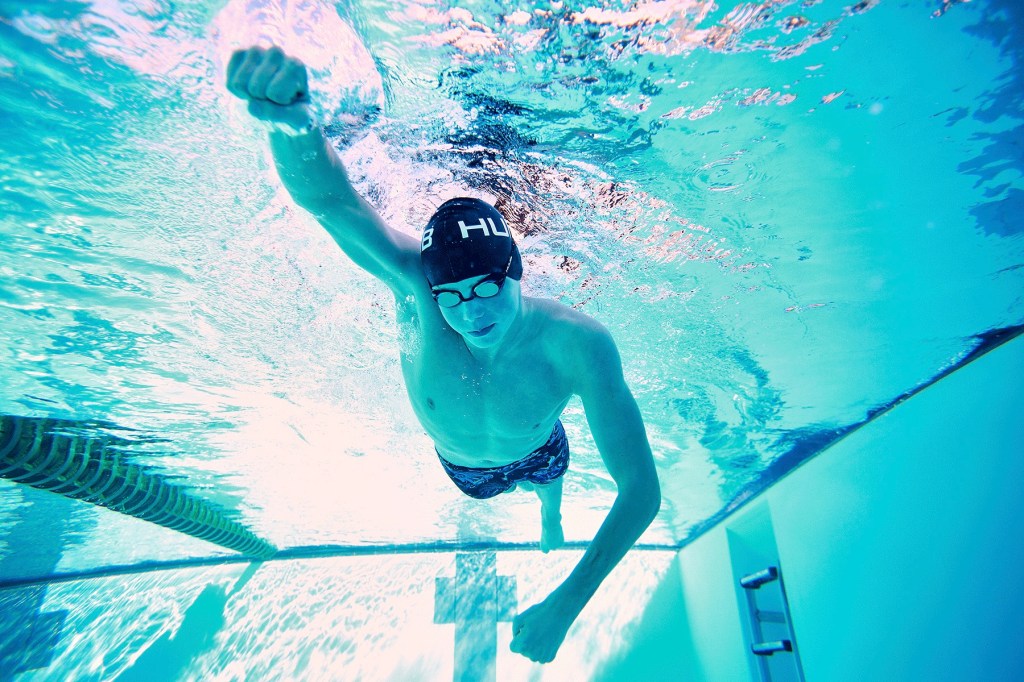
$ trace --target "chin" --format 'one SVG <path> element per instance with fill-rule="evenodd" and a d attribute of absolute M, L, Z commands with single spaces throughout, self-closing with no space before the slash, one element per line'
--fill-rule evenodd
<path fill-rule="evenodd" d="M 479 338 L 468 335 L 463 335 L 463 339 L 467 344 L 477 348 L 488 348 L 496 345 L 497 341 L 490 338 Z"/>
<path fill-rule="evenodd" d="M 477 348 L 488 348 L 499 344 L 504 335 L 501 329 L 496 328 L 484 336 L 478 337 L 465 333 L 461 334 L 464 340 L 467 344 Z"/>

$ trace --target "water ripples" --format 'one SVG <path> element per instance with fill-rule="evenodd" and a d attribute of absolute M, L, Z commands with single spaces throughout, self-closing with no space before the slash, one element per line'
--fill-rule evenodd
<path fill-rule="evenodd" d="M 17 191 L 4 195 L 3 249 L 23 259 L 0 300 L 12 403 L 23 394 L 69 397 L 67 411 L 95 410 L 133 425 L 174 431 L 201 453 L 210 421 L 226 432 L 272 416 L 286 399 L 329 412 L 390 409 L 381 387 L 403 399 L 395 362 L 388 292 L 356 271 L 306 215 L 294 209 L 273 178 L 262 135 L 218 82 L 227 56 L 234 47 L 271 40 L 310 63 L 315 99 L 358 187 L 394 226 L 413 234 L 442 198 L 467 191 L 494 199 L 522 239 L 532 290 L 598 316 L 618 333 L 647 405 L 662 405 L 684 376 L 693 385 L 719 385 L 747 405 L 727 421 L 730 448 L 754 447 L 734 434 L 763 425 L 778 396 L 736 368 L 750 357 L 718 357 L 737 330 L 721 310 L 739 299 L 738 287 L 766 285 L 760 241 L 772 228 L 749 224 L 744 210 L 768 195 L 777 142 L 808 96 L 799 66 L 773 71 L 760 83 L 732 64 L 752 52 L 770 64 L 791 61 L 837 34 L 838 25 L 823 3 L 742 3 L 724 14 L 701 0 L 528 8 L 509 14 L 505 3 L 481 2 L 468 9 L 415 1 L 358 3 L 348 23 L 328 4 L 230 1 L 213 18 L 194 8 L 139 12 L 128 2 L 103 3 L 110 9 L 69 22 L 45 20 L 40 4 L 25 10 L 14 55 L 36 83 L 16 83 L 0 57 L 0 99 L 26 136 L 3 141 L 2 179 Z M 692 438 L 729 405 L 724 399 L 690 408 L 697 424 L 684 424 L 684 411 L 652 421 L 653 430 Z M 244 472 L 241 456 L 259 431 L 253 428 L 218 455 Z M 204 481 L 202 459 L 185 471 Z M 844 89 L 821 78 L 822 94 Z"/>
<path fill-rule="evenodd" d="M 687 174 L 686 185 L 694 193 L 735 194 L 741 200 L 749 200 L 758 197 L 771 177 L 768 172 L 768 164 L 763 149 L 744 149 L 699 165 Z M 732 211 L 723 211 L 725 220 L 740 207 L 735 205 Z"/>

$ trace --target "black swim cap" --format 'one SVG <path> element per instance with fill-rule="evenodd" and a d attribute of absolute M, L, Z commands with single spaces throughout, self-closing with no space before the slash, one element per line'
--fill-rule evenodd
<path fill-rule="evenodd" d="M 424 273 L 431 287 L 460 281 L 472 277 L 488 274 L 504 274 L 508 263 L 508 277 L 518 281 L 522 275 L 522 264 L 518 249 L 502 216 L 493 206 L 479 199 L 459 197 L 447 201 L 439 207 L 430 219 L 423 232 L 421 244 L 421 261 Z"/>

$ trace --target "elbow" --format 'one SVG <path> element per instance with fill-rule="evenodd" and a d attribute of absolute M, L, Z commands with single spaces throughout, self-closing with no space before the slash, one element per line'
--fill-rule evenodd
<path fill-rule="evenodd" d="M 649 507 L 648 506 L 650 522 L 652 522 L 659 512 L 660 510 L 662 499 L 661 491 L 659 482 L 656 476 L 655 476 L 647 496 Z"/>
<path fill-rule="evenodd" d="M 660 484 L 656 469 L 652 465 L 648 475 L 643 478 L 643 498 L 648 516 L 648 523 L 652 522 L 660 510 L 662 499 Z"/>
<path fill-rule="evenodd" d="M 660 510 L 662 499 L 660 485 L 656 474 L 636 483 L 628 489 L 630 498 L 638 516 L 646 519 L 645 527 L 652 522 Z"/>

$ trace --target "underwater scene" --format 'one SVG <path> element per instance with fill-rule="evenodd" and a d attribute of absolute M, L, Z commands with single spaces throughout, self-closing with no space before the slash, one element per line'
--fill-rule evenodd
<path fill-rule="evenodd" d="M 597 622 L 628 622 L 676 551 L 805 461 L 935 381 L 1024 331 L 1024 8 L 1013 0 L 635 0 L 518 2 L 422 0 L 0 1 L 0 540 L 0 611 L 56 614 L 65 634 L 78 622 L 95 636 L 36 657 L 0 637 L 11 674 L 28 681 L 62 670 L 79 679 L 272 679 L 291 647 L 240 652 L 247 627 L 286 629 L 290 603 L 333 605 L 334 628 L 377 633 L 368 646 L 404 650 L 401 622 L 436 608 L 433 576 L 456 575 L 458 550 L 499 552 L 487 575 L 519 575 L 521 595 L 539 597 L 580 557 L 608 514 L 617 493 L 576 397 L 561 415 L 572 453 L 561 507 L 568 563 L 535 552 L 540 530 L 536 498 L 519 492 L 483 502 L 452 487 L 404 389 L 394 298 L 386 286 L 353 263 L 280 184 L 264 131 L 225 86 L 228 60 L 238 48 L 276 45 L 308 66 L 311 105 L 357 190 L 391 227 L 416 239 L 438 205 L 455 195 L 485 198 L 503 214 L 523 256 L 522 294 L 552 300 L 592 317 L 611 331 L 645 426 L 661 485 L 661 511 L 591 604 L 597 615 L 568 658 L 596 661 L 615 644 Z M 386 673 L 357 662 L 351 642 L 311 642 L 292 677 L 348 655 L 348 679 L 439 679 L 452 676 L 450 632 L 432 660 L 389 661 Z M 189 668 L 167 669 L 176 647 L 212 652 L 215 636 L 223 649 Z M 105 627 L 137 627 L 137 641 L 113 646 L 100 635 Z M 499 648 L 499 666 L 528 678 L 529 663 Z M 125 588 L 149 595 L 122 609 L 109 606 Z M 263 607 L 242 588 L 264 595 L 286 588 L 273 610 Z M 276 558 L 258 570 L 240 558 Z"/>

